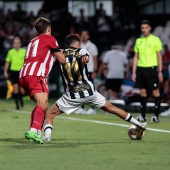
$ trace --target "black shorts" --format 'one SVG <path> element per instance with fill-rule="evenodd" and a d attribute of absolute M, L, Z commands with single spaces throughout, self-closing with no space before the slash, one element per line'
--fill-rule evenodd
<path fill-rule="evenodd" d="M 136 76 L 137 76 L 136 79 L 135 87 L 139 88 L 140 89 L 145 89 L 154 90 L 158 88 L 158 82 L 159 84 L 158 77 L 157 67 L 156 66 L 154 67 L 146 67 L 148 68 L 141 67 L 137 67 Z"/>
<path fill-rule="evenodd" d="M 119 92 L 123 81 L 123 79 L 107 79 L 106 82 L 106 88 L 107 90 L 110 89 L 116 92 Z"/>
<path fill-rule="evenodd" d="M 10 71 L 10 76 L 9 76 L 12 83 L 13 84 L 19 84 L 19 71 Z"/>

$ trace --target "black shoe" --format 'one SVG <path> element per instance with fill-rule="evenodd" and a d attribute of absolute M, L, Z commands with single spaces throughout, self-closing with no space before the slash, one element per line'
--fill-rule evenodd
<path fill-rule="evenodd" d="M 142 116 L 138 116 L 136 119 L 137 121 L 142 122 L 146 122 L 147 118 L 145 117 L 144 119 Z"/>
<path fill-rule="evenodd" d="M 153 122 L 158 123 L 159 121 L 158 117 L 156 116 L 152 116 L 151 118 L 151 122 Z"/>

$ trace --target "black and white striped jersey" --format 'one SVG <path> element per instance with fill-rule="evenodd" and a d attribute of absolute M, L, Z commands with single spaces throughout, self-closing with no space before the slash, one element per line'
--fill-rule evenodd
<path fill-rule="evenodd" d="M 72 99 L 74 99 L 85 98 L 94 94 L 95 88 L 91 80 L 90 79 L 88 71 L 87 66 L 86 64 L 82 63 L 82 57 L 85 56 L 89 56 L 89 52 L 85 49 L 79 49 L 71 47 L 68 48 L 63 51 L 63 53 L 66 58 L 66 63 L 64 64 L 59 64 L 63 82 L 64 88 L 67 95 Z"/>

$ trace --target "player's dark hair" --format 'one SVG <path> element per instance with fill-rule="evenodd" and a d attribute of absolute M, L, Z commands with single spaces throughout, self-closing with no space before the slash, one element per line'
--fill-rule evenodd
<path fill-rule="evenodd" d="M 79 43 L 80 41 L 80 39 L 78 35 L 76 34 L 71 34 L 67 36 L 65 41 L 65 45 L 68 47 L 72 45 L 74 43 L 78 41 Z"/>
<path fill-rule="evenodd" d="M 151 26 L 150 21 L 148 20 L 142 20 L 141 23 L 141 25 L 146 24 L 150 26 Z"/>
<path fill-rule="evenodd" d="M 34 23 L 35 28 L 38 34 L 41 34 L 45 33 L 48 27 L 52 25 L 51 24 L 50 22 L 47 18 L 41 17 L 40 17 L 37 19 L 36 20 Z"/>

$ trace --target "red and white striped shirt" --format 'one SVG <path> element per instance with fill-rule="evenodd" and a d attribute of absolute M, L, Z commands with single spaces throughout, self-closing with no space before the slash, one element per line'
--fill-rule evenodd
<path fill-rule="evenodd" d="M 52 68 L 53 64 L 55 60 L 52 54 L 52 52 L 59 52 L 60 50 L 58 44 L 56 40 L 53 36 L 50 36 L 45 34 L 41 34 L 41 35 L 31 40 L 27 48 L 26 56 L 25 57 L 24 64 L 20 71 L 20 78 L 28 75 L 39 76 L 47 77 Z"/>

